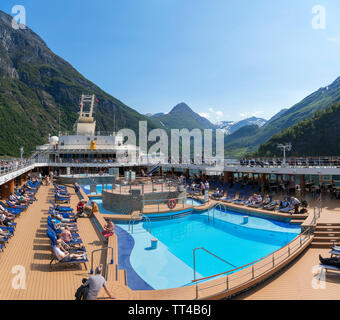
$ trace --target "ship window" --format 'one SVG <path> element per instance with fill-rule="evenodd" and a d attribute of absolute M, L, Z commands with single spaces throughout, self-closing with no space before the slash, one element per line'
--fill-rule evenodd
<path fill-rule="evenodd" d="M 90 141 L 90 137 L 88 137 L 87 140 Z"/>
<path fill-rule="evenodd" d="M 97 137 L 95 137 L 94 139 L 96 142 L 97 138 Z"/>

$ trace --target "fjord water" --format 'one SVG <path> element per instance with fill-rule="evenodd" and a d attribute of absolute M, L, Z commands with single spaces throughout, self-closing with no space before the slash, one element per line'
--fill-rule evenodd
<path fill-rule="evenodd" d="M 168 247 L 168 250 L 192 268 L 193 268 L 193 248 L 202 247 L 232 264 L 231 266 L 201 250 L 196 251 L 196 268 L 197 272 L 204 276 L 208 276 L 233 269 L 244 265 L 256 260 L 284 246 L 296 237 L 298 233 L 298 228 L 292 229 L 290 233 L 288 228 L 282 227 L 283 232 L 279 231 L 280 226 L 275 225 L 275 231 L 248 227 L 244 225 L 232 223 L 216 218 L 212 221 L 208 219 L 207 215 L 197 214 L 193 214 L 183 218 L 161 221 L 152 221 L 151 234 Z M 265 219 L 253 217 L 249 217 L 250 220 L 260 221 Z"/>

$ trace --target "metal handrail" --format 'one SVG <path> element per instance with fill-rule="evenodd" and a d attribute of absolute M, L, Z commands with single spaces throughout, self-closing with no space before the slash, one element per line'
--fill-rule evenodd
<path fill-rule="evenodd" d="M 229 262 L 214 254 L 208 250 L 203 247 L 198 247 L 194 249 L 193 250 L 193 257 L 194 275 L 194 280 L 196 283 L 196 299 L 198 299 L 198 285 L 196 281 L 196 254 L 195 256 L 196 250 L 203 250 L 209 254 L 231 266 L 235 268 L 237 267 L 235 266 Z"/>
<path fill-rule="evenodd" d="M 306 239 L 310 239 L 311 233 L 313 233 L 313 228 L 309 227 L 302 233 L 297 236 L 290 242 L 281 248 L 261 258 L 249 263 L 231 270 L 230 270 L 213 275 L 205 277 L 198 279 L 194 278 L 191 282 L 196 284 L 196 297 L 198 297 L 198 282 L 207 280 L 221 276 L 226 275 L 227 290 L 229 290 L 229 285 L 230 279 L 228 278 L 229 274 L 251 266 L 252 268 L 251 272 L 250 272 L 245 275 L 252 273 L 252 281 L 255 277 L 254 273 L 255 271 L 254 266 L 259 262 L 269 257 L 272 257 L 272 265 L 271 269 L 275 267 L 275 261 L 274 254 L 278 252 L 287 247 L 288 249 L 288 254 L 287 259 L 291 256 L 292 252 L 291 249 L 298 247 L 300 248 Z M 293 245 L 293 244 L 299 237 L 300 239 L 299 244 Z M 302 239 L 302 235 L 308 235 L 308 238 Z M 283 257 L 283 254 L 280 256 L 279 257 Z M 244 284 L 249 281 L 248 279 Z M 262 268 L 261 266 L 257 269 Z M 240 278 L 243 276 L 239 277 Z M 217 284 L 220 285 L 222 284 Z"/>
<path fill-rule="evenodd" d="M 139 212 L 134 212 L 136 213 L 132 214 L 129 220 L 128 225 L 128 230 L 129 232 L 131 227 L 130 226 L 131 221 L 134 219 L 135 216 L 136 218 L 140 216 L 142 214 Z"/>
<path fill-rule="evenodd" d="M 91 256 L 91 265 L 90 274 L 93 274 L 93 256 L 94 252 L 95 252 L 111 249 L 111 259 L 110 264 L 113 264 L 114 263 L 113 254 L 113 247 L 109 246 L 107 247 L 106 247 L 98 249 L 92 251 Z M 105 275 L 107 281 L 107 272 Z"/>
<path fill-rule="evenodd" d="M 214 207 L 213 212 L 213 221 L 214 219 L 215 213 L 215 209 L 218 207 L 220 207 L 221 210 L 223 206 L 223 209 L 224 207 L 226 213 L 227 213 L 227 209 L 226 205 L 225 205 L 221 203 L 217 203 Z M 209 210 L 208 212 L 208 220 L 209 218 Z"/>
<path fill-rule="evenodd" d="M 140 217 L 144 218 L 148 224 L 149 227 L 147 228 L 146 229 L 147 232 L 151 232 L 151 221 L 149 217 L 139 212 L 134 214 L 133 214 L 129 221 L 128 230 L 131 233 L 133 233 L 133 230 L 134 222 Z"/>

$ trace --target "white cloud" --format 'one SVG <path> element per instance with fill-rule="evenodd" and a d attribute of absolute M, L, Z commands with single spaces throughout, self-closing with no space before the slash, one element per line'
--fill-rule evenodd
<path fill-rule="evenodd" d="M 199 113 L 199 115 L 208 119 L 213 122 L 220 121 L 223 116 L 223 112 L 221 111 L 216 111 L 212 108 L 208 108 L 208 111 L 210 112 L 205 112 Z"/>
<path fill-rule="evenodd" d="M 245 119 L 252 117 L 257 117 L 265 112 L 260 110 L 259 111 L 251 112 L 240 113 L 240 116 Z"/>
<path fill-rule="evenodd" d="M 327 40 L 329 42 L 336 43 L 338 41 L 336 37 L 328 37 Z"/>
<path fill-rule="evenodd" d="M 199 113 L 200 116 L 208 119 L 210 118 L 210 114 L 208 113 L 202 112 L 204 113 Z"/>

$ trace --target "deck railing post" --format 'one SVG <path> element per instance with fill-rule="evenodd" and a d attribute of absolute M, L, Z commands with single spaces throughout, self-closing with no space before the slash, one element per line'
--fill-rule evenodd
<path fill-rule="evenodd" d="M 198 298 L 198 285 L 196 281 L 196 268 L 195 259 L 195 255 L 196 247 L 193 251 L 193 259 L 194 275 L 195 286 L 196 296 L 196 301 Z"/>
<path fill-rule="evenodd" d="M 228 275 L 226 275 L 226 290 L 229 290 L 229 284 Z"/>
<path fill-rule="evenodd" d="M 274 253 L 272 256 L 273 267 L 274 269 L 275 263 Z"/>
<path fill-rule="evenodd" d="M 252 266 L 252 279 L 254 279 L 254 263 Z"/>

